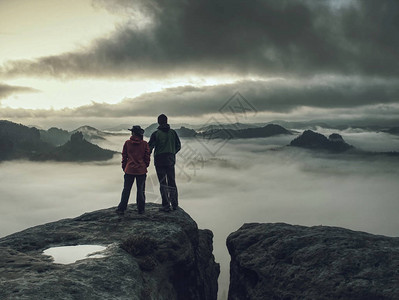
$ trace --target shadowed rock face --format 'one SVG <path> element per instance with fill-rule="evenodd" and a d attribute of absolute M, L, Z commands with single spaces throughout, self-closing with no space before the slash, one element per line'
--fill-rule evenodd
<path fill-rule="evenodd" d="M 373 235 L 362 232 L 357 232 L 341 228 L 320 226 L 312 227 L 295 226 L 281 223 L 271 224 L 257 224 L 253 223 L 243 225 L 239 230 L 229 235 L 227 242 L 231 260 L 229 300 L 244 299 L 399 299 L 399 238 L 395 238 Z"/>
<path fill-rule="evenodd" d="M 158 211 L 159 205 L 147 203 L 145 215 L 139 215 L 132 209 L 136 207 L 129 204 L 128 211 L 121 217 L 116 215 L 113 208 L 88 213 L 73 219 L 67 219 L 34 227 L 0 239 L 0 299 L 199 299 L 217 299 L 217 280 L 219 273 L 219 265 L 214 262 L 212 243 L 213 233 L 208 230 L 198 230 L 196 223 L 181 209 L 168 213 Z M 70 245 L 99 245 L 108 246 L 103 258 L 84 259 L 68 265 L 54 264 L 50 257 L 43 255 L 42 251 L 50 247 L 67 246 Z"/>

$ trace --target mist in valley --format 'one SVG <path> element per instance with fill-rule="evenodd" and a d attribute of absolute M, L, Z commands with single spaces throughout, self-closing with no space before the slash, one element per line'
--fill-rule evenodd
<path fill-rule="evenodd" d="M 399 220 L 396 215 L 399 210 L 398 193 L 399 161 L 397 157 L 382 156 L 360 156 L 349 154 L 331 154 L 310 151 L 286 146 L 295 136 L 280 136 L 269 138 L 247 139 L 224 141 L 204 141 L 193 139 L 182 139 L 182 150 L 179 154 L 176 169 L 180 205 L 197 223 L 200 228 L 208 228 L 214 232 L 214 251 L 217 262 L 221 263 L 220 292 L 227 291 L 230 259 L 224 242 L 229 234 L 238 229 L 243 223 L 256 222 L 282 222 L 309 226 L 316 225 L 337 226 L 390 236 L 399 236 Z M 119 203 L 123 182 L 123 172 L 120 166 L 120 155 L 116 154 L 111 161 L 94 163 L 74 163 L 11 161 L 0 163 L 0 186 L 1 193 L 0 212 L 0 237 L 32 226 L 65 218 L 75 217 L 85 212 L 115 206 Z M 340 131 L 334 130 L 342 135 L 347 142 L 358 148 L 369 151 L 399 151 L 399 138 L 388 134 L 353 130 Z M 154 167 L 151 163 L 147 177 L 146 190 L 147 202 L 160 203 L 159 190 Z M 121 152 L 123 142 L 130 137 L 126 136 L 111 136 L 96 143 L 102 147 Z M 129 203 L 135 203 L 135 190 L 134 186 Z M 331 130 L 319 128 L 318 132 L 329 134 Z"/>

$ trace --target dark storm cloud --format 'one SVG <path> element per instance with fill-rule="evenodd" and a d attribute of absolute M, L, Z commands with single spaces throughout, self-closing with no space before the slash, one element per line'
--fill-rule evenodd
<path fill-rule="evenodd" d="M 1 83 L 0 84 L 0 100 L 4 98 L 6 98 L 13 94 L 22 93 L 27 93 L 38 92 L 38 90 L 29 87 L 19 86 L 14 86 Z"/>
<path fill-rule="evenodd" d="M 255 81 L 241 81 L 231 84 L 200 87 L 186 86 L 166 89 L 160 92 L 144 94 L 132 99 L 126 99 L 118 104 L 94 103 L 73 110 L 75 115 L 115 117 L 132 116 L 152 116 L 158 113 L 164 112 L 172 116 L 199 116 L 218 113 L 219 109 L 224 105 L 235 92 L 239 91 L 258 112 L 275 112 L 288 113 L 303 106 L 324 109 L 355 108 L 379 105 L 380 111 L 384 105 L 388 106 L 399 102 L 399 85 L 397 81 L 389 83 L 377 80 L 362 81 L 353 79 L 330 79 L 317 78 L 310 80 L 287 80 Z"/>
<path fill-rule="evenodd" d="M 116 104 L 92 102 L 91 104 L 75 108 L 67 108 L 60 110 L 34 110 L 3 108 L 0 112 L 0 118 L 43 118 L 47 119 L 62 118 L 75 118 L 81 119 L 94 118 L 98 119 L 105 118 L 153 117 L 161 113 L 176 117 L 201 117 L 214 114 L 220 115 L 220 110 L 235 93 L 239 92 L 258 113 L 272 113 L 291 115 L 299 115 L 308 113 L 300 110 L 304 108 L 310 108 L 310 118 L 332 118 L 343 117 L 369 120 L 373 118 L 382 119 L 399 119 L 399 83 L 395 81 L 386 81 L 371 79 L 365 81 L 351 78 L 321 78 L 301 80 L 288 80 L 278 79 L 266 81 L 240 81 L 230 84 L 198 87 L 186 86 L 165 89 L 159 92 L 147 93 L 134 98 L 127 98 Z"/>
<path fill-rule="evenodd" d="M 32 61 L 12 61 L 5 64 L 0 72 L 8 76 L 27 74 L 73 78 L 77 76 L 134 76 L 161 77 L 187 73 L 208 74 L 233 73 L 243 75 L 247 74 L 292 76 L 322 74 L 364 75 L 386 77 L 399 75 L 399 63 L 397 51 L 399 44 L 399 17 L 399 2 L 394 0 L 331 1 L 285 0 L 274 1 L 258 0 L 249 1 L 235 0 L 210 0 L 194 1 L 172 0 L 158 1 L 96 0 L 96 4 L 103 5 L 112 12 L 136 16 L 117 30 L 112 37 L 95 41 L 90 48 L 80 52 L 65 53 L 57 56 L 42 57 Z M 148 24 L 144 29 L 134 22 L 140 14 Z"/>

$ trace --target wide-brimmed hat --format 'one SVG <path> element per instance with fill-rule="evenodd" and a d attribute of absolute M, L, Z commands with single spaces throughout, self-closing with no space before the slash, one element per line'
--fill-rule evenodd
<path fill-rule="evenodd" d="M 142 135 L 141 136 L 144 134 L 144 130 L 138 125 L 133 125 L 131 129 L 127 129 L 138 135 Z"/>

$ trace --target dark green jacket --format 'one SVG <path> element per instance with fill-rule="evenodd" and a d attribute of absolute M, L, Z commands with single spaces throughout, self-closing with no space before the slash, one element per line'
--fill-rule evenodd
<path fill-rule="evenodd" d="M 157 131 L 153 132 L 150 138 L 149 142 L 150 152 L 152 153 L 153 149 L 155 149 L 154 154 L 154 162 L 155 166 L 170 166 L 175 164 L 176 160 L 175 156 L 177 152 L 179 152 L 181 148 L 181 143 L 179 138 L 177 134 L 174 130 L 170 128 L 169 124 L 163 124 L 159 126 Z"/>

